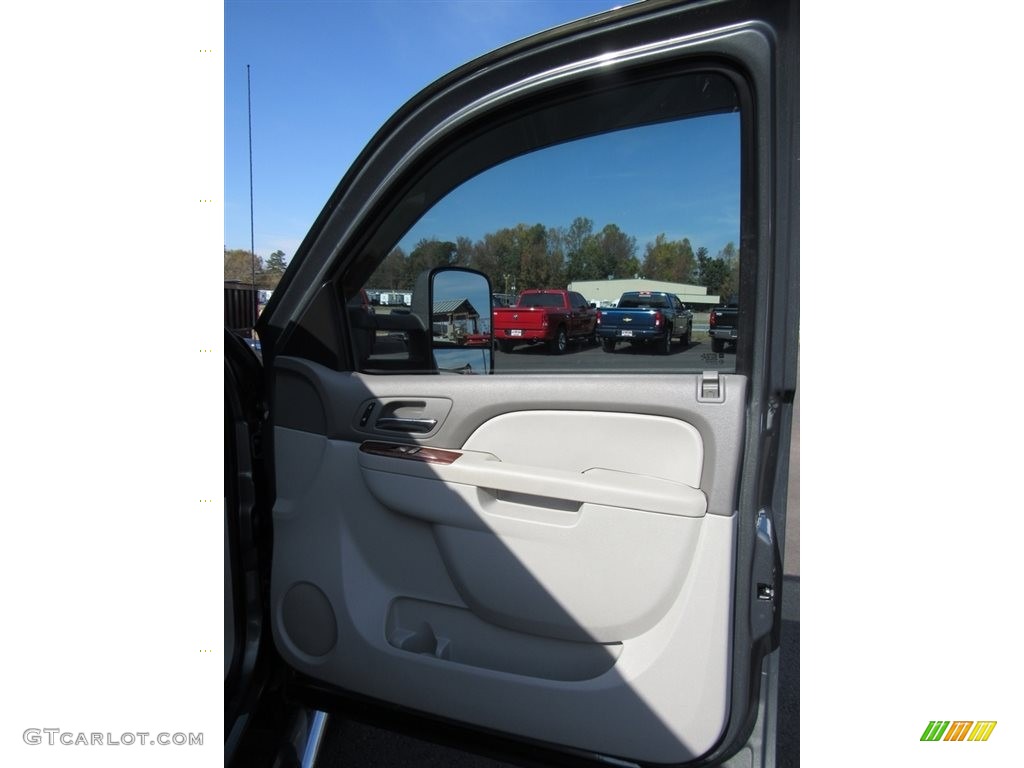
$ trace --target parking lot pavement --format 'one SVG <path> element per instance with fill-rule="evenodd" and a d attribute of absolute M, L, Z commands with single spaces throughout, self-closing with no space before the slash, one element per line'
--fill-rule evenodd
<path fill-rule="evenodd" d="M 673 372 L 711 370 L 734 371 L 736 359 L 734 347 L 727 347 L 724 353 L 712 352 L 709 339 L 698 334 L 686 347 L 678 342 L 673 345 L 669 354 L 659 354 L 655 345 L 631 344 L 627 342 L 619 342 L 612 353 L 605 352 L 601 346 L 574 341 L 563 355 L 551 355 L 543 344 L 521 344 L 510 353 L 495 351 L 493 368 L 496 374 L 511 373 L 575 373 L 598 372 L 632 373 Z"/>

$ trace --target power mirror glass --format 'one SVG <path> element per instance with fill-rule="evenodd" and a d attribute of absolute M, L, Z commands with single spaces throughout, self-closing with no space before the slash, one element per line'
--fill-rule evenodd
<path fill-rule="evenodd" d="M 479 272 L 457 268 L 443 268 L 432 273 L 430 285 L 431 307 L 430 327 L 434 360 L 439 371 L 466 374 L 488 374 L 491 370 L 492 361 L 491 310 L 491 288 L 487 277 Z"/>

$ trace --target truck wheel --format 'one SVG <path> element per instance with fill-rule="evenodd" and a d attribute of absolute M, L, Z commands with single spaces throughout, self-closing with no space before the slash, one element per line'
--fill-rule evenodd
<path fill-rule="evenodd" d="M 560 326 L 557 330 L 554 338 L 549 344 L 549 353 L 555 355 L 563 354 L 566 350 L 568 345 L 568 337 L 564 326 Z"/>
<path fill-rule="evenodd" d="M 602 348 L 604 352 L 609 353 L 613 353 L 615 349 L 616 343 L 613 339 L 602 339 Z"/>
<path fill-rule="evenodd" d="M 513 342 L 504 340 L 498 340 L 498 347 L 500 351 L 506 354 L 511 354 L 514 347 Z"/>
<path fill-rule="evenodd" d="M 712 348 L 713 352 L 718 353 L 722 353 L 725 348 L 725 340 L 721 339 L 711 339 Z"/>
<path fill-rule="evenodd" d="M 658 347 L 658 352 L 664 355 L 670 354 L 672 342 L 672 328 L 668 327 L 663 341 L 660 341 Z"/>
<path fill-rule="evenodd" d="M 688 348 L 690 345 L 691 329 L 689 326 L 680 340 L 681 344 L 684 349 Z"/>

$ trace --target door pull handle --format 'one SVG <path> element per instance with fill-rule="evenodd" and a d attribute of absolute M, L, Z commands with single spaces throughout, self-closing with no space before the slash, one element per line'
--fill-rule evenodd
<path fill-rule="evenodd" d="M 422 419 L 387 417 L 382 417 L 377 419 L 374 426 L 378 429 L 408 433 L 427 433 L 433 430 L 437 423 L 437 419 Z"/>

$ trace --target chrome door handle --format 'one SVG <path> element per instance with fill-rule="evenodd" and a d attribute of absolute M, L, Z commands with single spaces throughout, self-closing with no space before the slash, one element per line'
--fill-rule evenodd
<path fill-rule="evenodd" d="M 383 417 L 377 419 L 374 425 L 377 429 L 409 433 L 429 433 L 437 424 L 437 419 L 421 419 L 389 417 Z"/>

